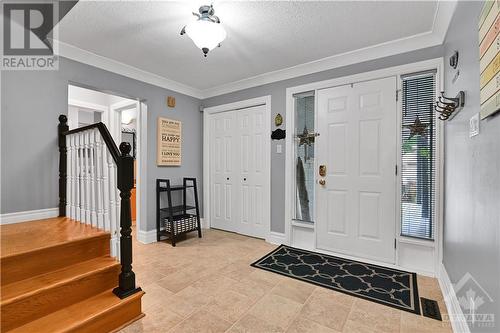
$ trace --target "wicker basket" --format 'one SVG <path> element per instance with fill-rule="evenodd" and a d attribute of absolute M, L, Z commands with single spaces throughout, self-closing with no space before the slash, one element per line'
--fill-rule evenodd
<path fill-rule="evenodd" d="M 173 223 L 174 229 L 174 235 L 176 235 L 187 232 L 197 230 L 197 219 L 196 215 L 186 214 L 187 215 L 175 216 Z M 163 221 L 164 226 L 167 233 L 171 233 L 171 224 L 168 218 L 164 218 Z"/>

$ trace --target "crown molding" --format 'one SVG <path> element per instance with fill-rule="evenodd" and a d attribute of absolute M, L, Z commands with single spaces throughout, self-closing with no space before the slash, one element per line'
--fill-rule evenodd
<path fill-rule="evenodd" d="M 150 84 L 190 96 L 200 99 L 202 98 L 201 90 L 194 88 L 147 71 L 142 70 L 115 60 L 90 52 L 69 44 L 59 41 L 57 41 L 59 48 L 59 55 L 66 58 L 102 69 Z"/>
<path fill-rule="evenodd" d="M 426 48 L 443 44 L 445 37 L 456 7 L 457 0 L 450 1 L 438 1 L 434 19 L 431 31 L 375 45 L 302 64 L 266 73 L 202 90 L 178 82 L 137 68 L 109 58 L 87 51 L 66 43 L 59 41 L 59 51 L 61 56 L 147 83 L 200 99 L 204 99 L 254 87 L 341 67 Z"/>
<path fill-rule="evenodd" d="M 385 57 L 413 51 L 443 44 L 447 31 L 454 13 L 457 1 L 438 1 L 437 6 L 431 31 L 403 38 L 332 56 L 280 70 L 270 72 L 203 90 L 202 93 L 204 99 L 258 86 L 310 74 Z"/>
<path fill-rule="evenodd" d="M 204 99 L 254 87 L 285 80 L 354 64 L 403 53 L 434 46 L 442 44 L 433 33 L 429 32 L 418 35 L 396 40 L 373 46 L 328 57 L 279 70 L 265 73 L 260 75 L 206 89 L 201 92 Z"/>

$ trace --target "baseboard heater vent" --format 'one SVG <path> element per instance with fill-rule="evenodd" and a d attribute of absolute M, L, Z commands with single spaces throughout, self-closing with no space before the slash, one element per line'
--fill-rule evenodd
<path fill-rule="evenodd" d="M 421 297 L 421 302 L 422 312 L 423 316 L 431 318 L 437 320 L 442 321 L 442 319 L 441 315 L 437 301 Z"/>

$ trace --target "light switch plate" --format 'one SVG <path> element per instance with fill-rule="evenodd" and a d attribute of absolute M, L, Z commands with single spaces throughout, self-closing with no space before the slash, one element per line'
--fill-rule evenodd
<path fill-rule="evenodd" d="M 475 115 L 470 118 L 469 131 L 469 136 L 472 137 L 473 137 L 479 134 L 479 121 L 480 123 L 479 117 L 479 113 L 476 113 Z"/>
<path fill-rule="evenodd" d="M 276 153 L 282 153 L 282 145 L 280 144 L 279 143 L 276 147 Z"/>

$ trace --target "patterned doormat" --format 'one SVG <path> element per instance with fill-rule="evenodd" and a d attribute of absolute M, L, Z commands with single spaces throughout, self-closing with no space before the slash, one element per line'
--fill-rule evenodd
<path fill-rule="evenodd" d="M 351 295 L 413 313 L 420 314 L 420 309 L 416 274 L 399 270 L 384 267 L 322 254 L 282 245 L 276 249 L 251 265 L 251 266 L 280 274 Z"/>

